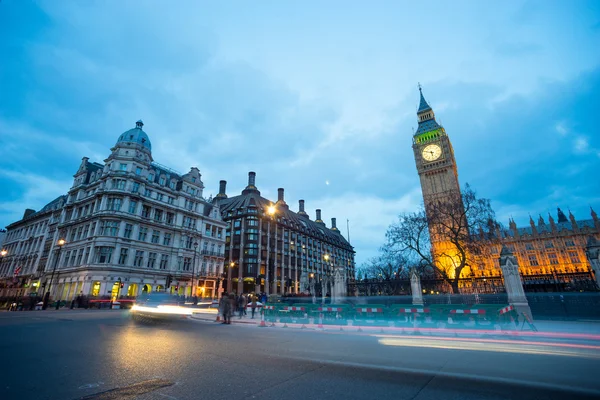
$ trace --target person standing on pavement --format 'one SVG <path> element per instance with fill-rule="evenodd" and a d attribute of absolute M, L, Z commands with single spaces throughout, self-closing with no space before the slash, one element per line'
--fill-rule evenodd
<path fill-rule="evenodd" d="M 223 322 L 221 323 L 225 324 L 226 322 L 226 312 L 229 301 L 228 300 L 228 294 L 225 292 L 223 292 L 221 298 L 219 302 L 219 306 L 218 313 L 222 316 Z"/>
<path fill-rule="evenodd" d="M 236 307 L 236 299 L 235 295 L 233 293 L 229 294 L 227 313 L 226 322 L 227 324 L 231 324 L 231 320 L 232 314 L 234 311 Z"/>
<path fill-rule="evenodd" d="M 250 296 L 252 297 L 250 305 L 251 309 L 251 319 L 254 319 L 254 317 L 257 305 L 256 296 Z"/>

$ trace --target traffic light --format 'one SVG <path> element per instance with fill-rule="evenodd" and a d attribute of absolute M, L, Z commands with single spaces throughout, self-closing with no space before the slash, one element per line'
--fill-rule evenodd
<path fill-rule="evenodd" d="M 166 288 L 169 288 L 171 285 L 173 279 L 172 275 L 169 274 L 166 279 Z"/>
<path fill-rule="evenodd" d="M 175 292 L 177 292 L 179 287 L 179 285 L 176 285 L 175 288 Z"/>
<path fill-rule="evenodd" d="M 123 288 L 124 287 L 124 283 L 122 281 L 120 284 L 120 288 Z"/>

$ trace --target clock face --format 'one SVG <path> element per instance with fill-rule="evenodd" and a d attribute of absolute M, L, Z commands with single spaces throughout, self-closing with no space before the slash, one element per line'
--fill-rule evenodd
<path fill-rule="evenodd" d="M 440 146 L 436 144 L 430 144 L 425 147 L 422 151 L 422 155 L 424 159 L 428 161 L 432 161 L 436 160 L 441 157 L 442 151 L 442 150 Z"/>

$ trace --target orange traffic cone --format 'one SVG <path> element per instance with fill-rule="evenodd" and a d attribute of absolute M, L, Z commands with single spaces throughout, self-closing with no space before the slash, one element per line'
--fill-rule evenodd
<path fill-rule="evenodd" d="M 264 313 L 265 312 L 261 313 L 261 321 L 259 325 L 257 326 L 262 327 L 267 327 L 267 326 L 264 319 Z"/>

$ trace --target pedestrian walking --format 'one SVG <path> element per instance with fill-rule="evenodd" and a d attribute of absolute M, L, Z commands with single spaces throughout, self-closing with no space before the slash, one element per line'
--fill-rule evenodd
<path fill-rule="evenodd" d="M 227 292 L 223 292 L 221 298 L 219 302 L 219 306 L 218 313 L 222 316 L 223 322 L 221 323 L 225 324 L 227 321 L 227 311 L 229 303 L 228 296 Z"/>
<path fill-rule="evenodd" d="M 251 310 L 251 319 L 254 319 L 254 317 L 257 305 L 256 296 L 252 296 L 252 299 L 250 304 Z"/>
<path fill-rule="evenodd" d="M 243 294 L 239 296 L 237 305 L 238 305 L 239 318 L 241 319 L 245 314 L 245 310 L 247 303 L 246 298 Z"/>

